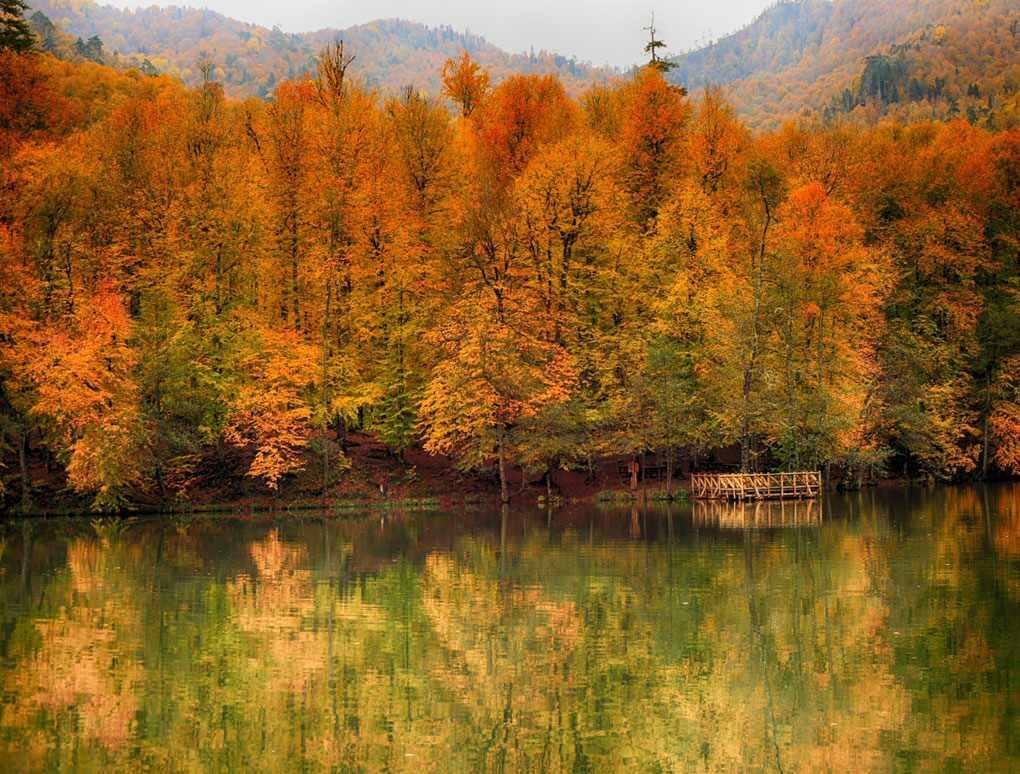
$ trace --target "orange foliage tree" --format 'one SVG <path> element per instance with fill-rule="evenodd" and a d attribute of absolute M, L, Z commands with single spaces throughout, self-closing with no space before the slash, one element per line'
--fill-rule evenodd
<path fill-rule="evenodd" d="M 386 98 L 357 79 L 359 60 L 338 44 L 323 51 L 316 74 L 277 84 L 272 101 L 230 99 L 210 66 L 193 90 L 169 78 L 0 51 L 0 270 L 0 420 L 3 497 L 29 500 L 41 459 L 97 506 L 188 496 L 223 470 L 245 471 L 251 493 L 279 492 L 314 463 L 323 493 L 340 483 L 352 430 L 370 434 L 399 455 L 415 446 L 454 457 L 463 467 L 497 470 L 506 498 L 512 476 L 594 464 L 599 457 L 663 452 L 670 467 L 683 449 L 695 455 L 739 443 L 745 468 L 822 466 L 853 481 L 889 466 L 912 477 L 1017 471 L 1016 371 L 1020 334 L 1015 298 L 1020 230 L 1019 136 L 962 122 L 862 127 L 792 124 L 770 133 L 751 133 L 715 89 L 690 98 L 653 67 L 593 88 L 576 101 L 554 76 L 517 75 L 498 81 L 466 55 L 446 63 L 445 92 L 460 114 L 415 89 Z"/>

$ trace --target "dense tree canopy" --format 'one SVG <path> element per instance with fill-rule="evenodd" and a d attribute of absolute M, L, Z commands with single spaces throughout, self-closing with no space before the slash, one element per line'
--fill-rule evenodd
<path fill-rule="evenodd" d="M 350 54 L 331 46 L 319 60 L 317 75 L 280 83 L 271 101 L 228 99 L 209 67 L 200 86 L 41 55 L 0 52 L 0 419 L 6 497 L 31 499 L 31 459 L 64 469 L 68 486 L 104 507 L 145 497 L 186 497 L 213 470 L 247 477 L 255 488 L 273 492 L 298 470 L 320 468 L 326 489 L 345 468 L 344 437 L 352 428 L 372 433 L 397 453 L 418 445 L 476 469 L 521 465 L 537 473 L 610 455 L 740 445 L 745 466 L 816 467 L 852 478 L 868 468 L 942 477 L 1020 470 L 1020 330 L 1017 293 L 1020 131 L 995 132 L 959 121 L 861 128 L 793 123 L 767 135 L 748 132 L 716 90 L 689 96 L 651 67 L 616 85 L 599 85 L 574 101 L 553 76 L 520 75 L 494 85 L 468 56 L 448 64 L 442 76 L 457 113 L 413 88 L 387 99 L 359 82 Z"/>
<path fill-rule="evenodd" d="M 741 116 L 755 127 L 773 129 L 792 116 L 848 116 L 863 123 L 874 123 L 887 116 L 902 122 L 961 118 L 998 127 L 1020 124 L 1020 58 L 1017 43 L 1020 32 L 1020 10 L 1014 0 L 927 0 L 920 2 L 888 0 L 778 0 L 743 29 L 674 58 L 670 79 L 693 90 L 714 84 L 725 85 Z"/>

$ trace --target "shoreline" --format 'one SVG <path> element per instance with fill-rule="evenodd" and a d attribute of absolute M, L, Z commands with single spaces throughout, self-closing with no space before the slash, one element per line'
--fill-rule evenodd
<path fill-rule="evenodd" d="M 239 517 L 258 514 L 275 514 L 285 516 L 299 516 L 315 513 L 338 517 L 355 514 L 398 511 L 424 513 L 469 508 L 500 508 L 498 487 L 488 492 L 468 491 L 416 496 L 355 496 L 320 498 L 299 497 L 274 499 L 265 496 L 193 503 L 140 503 L 109 511 L 90 510 L 86 505 L 67 503 L 55 508 L 35 508 L 22 512 L 17 506 L 0 510 L 0 517 L 11 519 L 154 517 L 207 516 L 224 516 Z M 693 502 L 686 479 L 676 482 L 671 496 L 667 496 L 663 485 L 645 486 L 635 490 L 610 487 L 599 488 L 583 496 L 553 496 L 551 509 L 583 505 L 610 507 L 615 506 L 688 505 Z M 854 490 L 831 486 L 824 489 L 822 494 L 848 494 L 856 491 L 917 488 L 925 490 L 1010 483 L 1012 479 L 1007 478 L 984 481 L 931 481 L 923 479 L 884 478 Z M 544 492 L 536 492 L 532 490 L 520 493 L 512 499 L 509 507 L 549 508 Z"/>

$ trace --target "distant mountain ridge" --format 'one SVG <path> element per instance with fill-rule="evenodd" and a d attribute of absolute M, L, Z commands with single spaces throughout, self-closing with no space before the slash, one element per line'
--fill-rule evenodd
<path fill-rule="evenodd" d="M 707 46 L 675 57 L 669 78 L 694 94 L 707 85 L 721 85 L 743 119 L 754 128 L 771 129 L 788 119 L 832 120 L 845 116 L 871 124 L 887 116 L 903 121 L 958 118 L 1000 127 L 1020 124 L 1020 0 L 780 0 L 742 29 Z M 324 45 L 340 38 L 357 57 L 354 70 L 368 85 L 392 92 L 409 84 L 436 95 L 444 61 L 466 50 L 498 80 L 514 73 L 554 73 L 576 95 L 594 83 L 622 74 L 551 53 L 509 54 L 476 35 L 394 19 L 296 34 L 235 20 L 212 11 L 172 6 L 123 10 L 85 0 L 31 0 L 31 12 L 42 12 L 33 23 L 52 50 L 99 61 L 134 64 L 147 72 L 166 72 L 194 85 L 200 80 L 200 61 L 209 61 L 228 92 L 238 96 L 269 96 L 279 81 L 315 70 L 315 57 Z"/>
<path fill-rule="evenodd" d="M 200 79 L 198 63 L 207 58 L 215 67 L 215 76 L 233 94 L 241 96 L 268 96 L 279 81 L 313 71 L 317 54 L 325 44 L 341 38 L 356 57 L 356 74 L 370 85 L 391 91 L 410 85 L 438 94 L 441 68 L 447 58 L 459 56 L 465 49 L 498 80 L 512 73 L 555 73 L 575 94 L 595 81 L 614 75 L 611 71 L 550 53 L 510 54 L 476 35 L 395 19 L 381 20 L 342 29 L 325 29 L 303 33 L 289 33 L 233 19 L 213 11 L 173 6 L 124 10 L 84 0 L 30 0 L 30 14 L 40 12 L 65 34 L 85 40 L 98 36 L 106 51 L 137 62 L 148 61 L 156 70 L 178 76 L 191 85 Z"/>
<path fill-rule="evenodd" d="M 838 114 L 856 114 L 871 122 L 889 114 L 902 120 L 964 116 L 976 121 L 1002 116 L 1005 107 L 1015 112 L 1016 96 L 1020 88 L 1020 2 L 1016 0 L 782 0 L 763 12 L 748 26 L 703 48 L 676 57 L 670 79 L 694 91 L 710 84 L 722 84 L 740 114 L 757 128 L 768 128 L 795 116 L 832 117 Z"/>

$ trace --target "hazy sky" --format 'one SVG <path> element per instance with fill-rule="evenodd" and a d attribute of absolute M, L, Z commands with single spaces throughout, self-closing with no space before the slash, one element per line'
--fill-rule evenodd
<path fill-rule="evenodd" d="M 774 0 L 668 0 L 657 5 L 651 0 L 500 0 L 299 0 L 118 0 L 98 0 L 122 7 L 174 4 L 209 8 L 232 17 L 268 26 L 276 25 L 292 33 L 327 27 L 344 27 L 381 18 L 399 17 L 432 25 L 447 24 L 461 31 L 469 30 L 512 52 L 544 49 L 597 64 L 628 65 L 643 58 L 642 49 L 650 14 L 654 10 L 659 37 L 668 43 L 671 52 L 678 52 L 734 30 L 748 22 Z"/>

